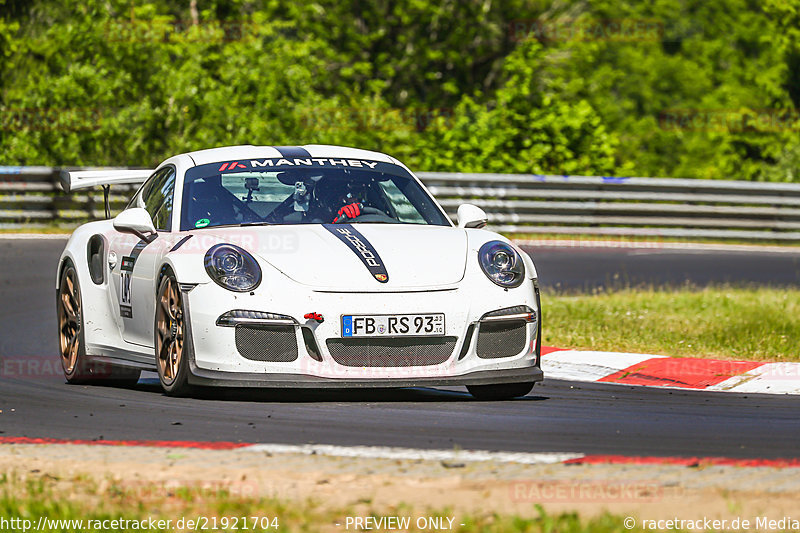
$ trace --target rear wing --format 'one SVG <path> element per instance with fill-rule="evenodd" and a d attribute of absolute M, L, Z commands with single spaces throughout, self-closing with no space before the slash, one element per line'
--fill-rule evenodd
<path fill-rule="evenodd" d="M 108 170 L 91 170 L 73 171 L 61 170 L 60 175 L 60 181 L 63 189 L 68 193 L 76 190 L 88 188 L 99 185 L 103 186 L 104 197 L 105 215 L 107 219 L 111 217 L 109 201 L 109 194 L 111 185 L 120 184 L 141 184 L 154 172 L 148 169 L 134 170 L 106 169 Z"/>
<path fill-rule="evenodd" d="M 140 170 L 131 170 L 109 169 L 107 170 L 92 170 L 72 171 L 62 170 L 60 173 L 60 181 L 63 189 L 68 192 L 100 185 L 105 188 L 116 184 L 142 184 L 153 172 L 153 170 L 144 169 Z"/>

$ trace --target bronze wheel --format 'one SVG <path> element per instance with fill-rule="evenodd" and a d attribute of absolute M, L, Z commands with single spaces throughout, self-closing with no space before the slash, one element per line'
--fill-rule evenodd
<path fill-rule="evenodd" d="M 62 367 L 67 382 L 72 384 L 87 383 L 131 386 L 137 384 L 141 371 L 134 368 L 118 367 L 100 359 L 88 359 L 86 352 L 81 291 L 76 269 L 71 262 L 67 261 L 62 274 L 57 295 L 57 316 L 59 331 L 59 344 Z"/>
<path fill-rule="evenodd" d="M 169 394 L 180 394 L 186 391 L 187 367 L 185 344 L 185 321 L 182 297 L 179 286 L 173 275 L 167 274 L 161 281 L 157 295 L 155 319 L 155 348 L 156 364 L 162 388 Z"/>
<path fill-rule="evenodd" d="M 71 383 L 83 381 L 88 377 L 84 371 L 84 356 L 85 350 L 82 326 L 82 305 L 80 289 L 75 268 L 72 264 L 68 264 L 62 275 L 57 298 L 57 310 L 59 330 L 59 342 L 61 361 L 65 377 Z"/>

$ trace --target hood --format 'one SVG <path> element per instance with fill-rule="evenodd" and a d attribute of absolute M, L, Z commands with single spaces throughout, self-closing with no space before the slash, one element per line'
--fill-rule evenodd
<path fill-rule="evenodd" d="M 240 245 L 257 255 L 296 282 L 324 290 L 370 292 L 431 289 L 458 283 L 464 278 L 467 252 L 467 236 L 463 229 L 439 226 L 374 224 L 309 225 L 263 226 L 239 229 Z M 350 230 L 351 242 L 341 237 L 340 229 Z M 384 282 L 377 281 L 383 278 L 378 272 L 385 272 L 389 279 Z M 367 240 L 364 247 L 351 240 Z M 376 252 L 377 257 L 371 260 L 371 252 Z M 372 268 L 366 266 L 364 255 Z"/>

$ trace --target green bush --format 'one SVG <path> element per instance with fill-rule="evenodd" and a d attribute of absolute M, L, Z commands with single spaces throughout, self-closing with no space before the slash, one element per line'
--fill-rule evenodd
<path fill-rule="evenodd" d="M 800 158 L 799 122 L 795 108 L 800 98 L 800 0 L 655 0 L 647 2 L 601 0 L 466 2 L 318 0 L 312 3 L 283 0 L 201 0 L 179 3 L 162 0 L 0 0 L 0 164 L 99 165 L 151 165 L 176 152 L 229 144 L 337 143 L 390 152 L 418 170 L 627 175 L 798 181 Z"/>

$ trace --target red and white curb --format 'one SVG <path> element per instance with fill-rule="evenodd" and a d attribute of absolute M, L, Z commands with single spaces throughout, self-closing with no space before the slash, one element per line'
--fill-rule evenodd
<path fill-rule="evenodd" d="M 541 365 L 545 378 L 587 382 L 592 382 L 729 392 L 783 394 L 800 394 L 800 363 L 780 362 L 765 363 L 761 362 L 669 357 L 658 355 L 572 350 L 544 347 Z"/>
<path fill-rule="evenodd" d="M 692 466 L 709 465 L 751 467 L 800 468 L 800 458 L 762 459 L 748 459 L 721 457 L 633 456 L 553 452 L 509 452 L 470 450 L 432 450 L 394 447 L 362 446 L 345 446 L 316 444 L 298 445 L 228 442 L 128 440 L 91 440 L 19 437 L 0 437 L 0 445 L 80 445 L 195 449 L 210 450 L 234 450 L 238 452 L 255 452 L 273 454 L 296 454 L 335 457 L 399 460 L 423 460 L 450 463 L 473 462 L 496 462 L 532 465 L 575 464 L 606 464 L 669 465 Z"/>

